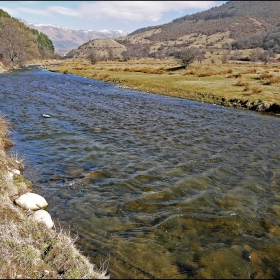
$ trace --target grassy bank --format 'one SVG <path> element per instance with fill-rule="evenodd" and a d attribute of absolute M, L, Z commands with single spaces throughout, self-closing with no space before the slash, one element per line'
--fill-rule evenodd
<path fill-rule="evenodd" d="M 13 278 L 37 278 L 58 279 L 89 278 L 94 279 L 107 278 L 105 269 L 99 270 L 93 265 L 75 248 L 74 243 L 76 237 L 71 236 L 70 233 L 63 231 L 57 224 L 55 229 L 49 229 L 43 224 L 34 222 L 30 217 L 30 212 L 22 209 L 14 204 L 14 200 L 22 194 L 32 191 L 32 184 L 28 181 L 20 174 L 11 175 L 14 170 L 23 170 L 23 161 L 14 156 L 8 156 L 7 149 L 12 146 L 12 142 L 7 138 L 10 132 L 10 124 L 0 116 L 0 184 L 1 188 L 0 195 L 0 276 L 1 279 Z"/>
<path fill-rule="evenodd" d="M 280 65 L 276 64 L 272 64 L 264 65 L 260 63 L 230 63 L 226 64 L 196 63 L 192 64 L 188 69 L 183 69 L 175 71 L 168 70 L 179 65 L 174 60 L 151 60 L 137 60 L 125 62 L 118 62 L 114 61 L 104 62 L 99 62 L 93 65 L 88 60 L 65 60 L 61 62 L 59 66 L 48 66 L 47 69 L 51 71 L 67 74 L 73 74 L 99 80 L 112 82 L 145 92 L 155 93 L 226 106 L 262 111 L 271 111 L 276 114 L 280 114 L 280 95 L 279 91 L 280 79 Z M 258 106 L 261 104 L 265 106 Z"/>

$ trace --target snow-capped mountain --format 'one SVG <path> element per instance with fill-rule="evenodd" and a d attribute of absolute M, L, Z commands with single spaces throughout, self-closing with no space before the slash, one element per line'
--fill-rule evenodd
<path fill-rule="evenodd" d="M 35 24 L 22 21 L 25 25 L 31 28 L 35 29 L 47 35 L 52 41 L 55 48 L 56 53 L 63 55 L 67 53 L 72 49 L 76 48 L 85 43 L 93 39 L 100 38 L 114 38 L 119 37 L 126 36 L 129 32 L 122 30 L 99 30 L 101 31 L 93 30 L 86 30 L 72 29 L 65 27 L 55 25 L 51 24 Z"/>

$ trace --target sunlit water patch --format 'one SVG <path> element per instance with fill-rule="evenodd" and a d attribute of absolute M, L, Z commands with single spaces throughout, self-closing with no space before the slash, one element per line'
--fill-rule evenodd
<path fill-rule="evenodd" d="M 13 140 L 16 144 L 12 151 L 25 158 L 26 164 L 25 176 L 33 182 L 35 190 L 46 198 L 49 203 L 49 211 L 57 223 L 79 234 L 78 247 L 97 264 L 108 264 L 112 278 L 279 278 L 280 220 L 280 179 L 279 118 L 246 111 L 236 110 L 169 97 L 116 88 L 114 84 L 101 82 L 79 77 L 36 70 L 27 70 L 0 75 L 0 110 L 12 124 L 14 131 Z M 43 118 L 41 114 L 49 114 L 52 118 Z"/>

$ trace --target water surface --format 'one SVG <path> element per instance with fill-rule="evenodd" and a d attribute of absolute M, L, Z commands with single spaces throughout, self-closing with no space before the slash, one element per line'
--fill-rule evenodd
<path fill-rule="evenodd" d="M 17 144 L 10 152 L 16 152 L 26 160 L 25 176 L 33 182 L 35 191 L 44 196 L 49 204 L 48 210 L 58 225 L 66 227 L 79 235 L 78 245 L 82 252 L 98 265 L 108 265 L 112 278 L 279 278 L 280 222 L 280 144 L 280 118 L 247 111 L 237 110 L 175 98 L 116 88 L 114 84 L 74 76 L 29 69 L 0 75 L 0 110 L 12 124 L 14 132 L 12 140 Z M 49 114 L 52 118 L 43 118 L 41 114 Z"/>

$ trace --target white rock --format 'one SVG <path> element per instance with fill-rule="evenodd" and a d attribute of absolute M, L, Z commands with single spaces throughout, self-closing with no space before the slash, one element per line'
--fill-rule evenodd
<path fill-rule="evenodd" d="M 51 217 L 49 213 L 47 211 L 43 210 L 38 210 L 33 213 L 32 217 L 35 221 L 40 222 L 46 224 L 46 225 L 48 228 L 52 228 L 54 226 L 54 222 L 53 222 Z"/>
<path fill-rule="evenodd" d="M 22 195 L 17 199 L 15 201 L 16 204 L 25 209 L 36 210 L 46 207 L 48 204 L 44 197 L 34 193 L 26 193 Z"/>
<path fill-rule="evenodd" d="M 13 174 L 17 174 L 20 175 L 20 171 L 16 169 L 12 169 L 11 171 Z"/>

